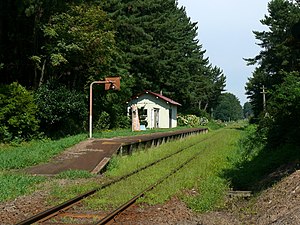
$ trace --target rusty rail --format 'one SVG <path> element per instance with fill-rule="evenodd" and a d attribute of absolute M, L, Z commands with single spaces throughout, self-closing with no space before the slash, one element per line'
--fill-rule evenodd
<path fill-rule="evenodd" d="M 191 147 L 197 145 L 195 144 L 191 144 L 186 147 L 182 148 L 177 151 L 157 160 L 145 166 L 131 172 L 121 177 L 115 179 L 107 183 L 102 185 L 99 187 L 85 193 L 69 200 L 60 204 L 49 209 L 39 213 L 29 218 L 17 223 L 16 225 L 27 225 L 47 220 L 55 216 L 60 213 L 60 211 L 67 209 L 76 204 L 85 198 L 90 196 L 103 189 L 116 183 L 128 178 L 129 177 L 154 165 L 179 153 Z M 204 141 L 208 139 L 208 138 L 205 139 L 201 141 Z"/>
<path fill-rule="evenodd" d="M 124 211 L 137 201 L 140 198 L 145 195 L 145 193 L 155 188 L 156 186 L 160 184 L 172 175 L 178 171 L 194 159 L 202 152 L 198 152 L 193 156 L 191 157 L 179 166 L 171 171 L 170 173 L 164 176 L 141 192 L 135 196 L 127 202 L 116 209 L 110 213 L 105 217 L 93 225 L 101 225 L 106 224 L 110 222 L 119 214 Z"/>

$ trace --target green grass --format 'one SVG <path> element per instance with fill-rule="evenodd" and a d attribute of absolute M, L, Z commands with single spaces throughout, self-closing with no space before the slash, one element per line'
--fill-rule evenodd
<path fill-rule="evenodd" d="M 0 174 L 0 202 L 5 201 L 16 198 L 17 197 L 31 192 L 35 190 L 34 188 L 36 184 L 40 183 L 46 180 L 45 178 L 41 177 L 31 176 L 23 174 L 1 173 Z"/>
<path fill-rule="evenodd" d="M 220 121 L 210 120 L 208 124 L 207 125 L 208 129 L 212 131 L 215 130 L 217 130 L 224 127 L 225 126 L 224 123 L 218 122 Z"/>
<path fill-rule="evenodd" d="M 78 135 L 69 137 L 54 141 L 50 140 L 43 140 L 33 141 L 14 147 L 12 146 L 0 149 L 0 170 L 4 170 L 19 169 L 24 168 L 38 164 L 43 162 L 47 162 L 50 158 L 56 155 L 61 152 L 67 148 L 76 144 L 85 139 L 86 139 L 86 135 L 80 134 L 82 135 Z"/>
<path fill-rule="evenodd" d="M 55 178 L 60 179 L 69 179 L 73 180 L 78 179 L 83 179 L 83 178 L 85 179 L 94 177 L 96 176 L 87 171 L 83 170 L 66 170 L 68 171 L 64 171 L 56 175 L 55 174 Z"/>
<path fill-rule="evenodd" d="M 236 130 L 222 129 L 214 136 L 206 142 L 197 145 L 202 151 L 199 156 L 180 171 L 180 173 L 176 173 L 172 178 L 167 180 L 168 181 L 161 185 L 152 194 L 157 196 L 153 199 L 153 203 L 159 202 L 162 200 L 167 200 L 176 193 L 181 193 L 181 197 L 187 204 L 191 208 L 196 211 L 200 211 L 201 212 L 209 210 L 217 206 L 222 206 L 226 190 L 229 188 L 229 182 L 220 176 L 221 171 L 228 168 L 232 168 L 232 164 L 228 159 L 232 157 L 236 157 L 237 155 L 236 141 L 238 140 L 240 132 Z M 184 194 L 186 190 L 192 190 L 193 188 L 199 195 L 193 196 Z M 168 187 L 171 187 L 171 192 L 167 191 Z"/>
<path fill-rule="evenodd" d="M 96 138 L 108 138 L 124 136 L 133 136 L 147 134 L 155 133 L 160 132 L 166 132 L 180 130 L 184 129 L 188 129 L 190 127 L 177 127 L 175 128 L 165 128 L 149 129 L 141 131 L 134 131 L 134 132 L 130 129 L 121 129 L 105 130 L 101 132 L 97 132 L 93 133 L 93 137 Z"/>
<path fill-rule="evenodd" d="M 45 162 L 49 161 L 49 159 L 58 154 L 67 148 L 72 146 L 86 139 L 87 139 L 87 134 L 82 134 L 78 135 L 72 136 L 56 140 L 52 140 L 48 139 L 44 140 L 36 140 L 25 143 L 19 144 L 15 146 L 4 145 L 0 145 L 0 170 L 20 169 L 39 164 Z M 178 128 L 168 129 L 155 129 L 138 132 L 133 132 L 129 129 L 123 129 L 109 130 L 94 134 L 94 137 L 101 138 L 110 138 L 120 136 L 131 136 L 135 135 L 148 134 L 158 132 L 163 132 L 181 129 L 185 129 L 182 127 Z"/>
<path fill-rule="evenodd" d="M 223 207 L 225 194 L 229 187 L 240 190 L 252 190 L 261 189 L 261 182 L 268 174 L 273 172 L 280 166 L 297 162 L 299 167 L 300 155 L 298 148 L 294 146 L 283 146 L 277 149 L 268 149 L 261 145 L 257 146 L 255 139 L 256 133 L 251 126 L 247 127 L 244 121 L 237 123 L 230 123 L 225 128 L 213 123 L 209 125 L 211 131 L 207 134 L 190 137 L 181 141 L 170 142 L 153 149 L 135 152 L 131 155 L 114 157 L 110 162 L 108 170 L 101 179 L 95 178 L 85 171 L 66 171 L 52 178 L 44 178 L 22 174 L 19 170 L 48 160 L 65 149 L 87 138 L 87 134 L 83 134 L 54 141 L 48 140 L 33 141 L 15 146 L 0 144 L 0 202 L 9 200 L 33 191 L 45 181 L 53 183 L 50 200 L 51 204 L 56 204 L 95 188 L 110 180 L 129 173 L 150 163 L 175 152 L 192 144 L 196 145 L 160 163 L 156 166 L 102 191 L 92 200 L 86 200 L 84 204 L 93 209 L 98 208 L 107 209 L 120 205 L 163 176 L 196 153 L 200 152 L 199 156 L 144 197 L 139 201 L 152 205 L 165 202 L 173 196 L 178 196 L 191 208 L 196 211 L 203 212 L 219 207 Z M 154 132 L 169 131 L 164 129 L 133 132 L 127 129 L 102 132 L 94 136 L 105 138 L 145 134 Z M 69 187 L 59 185 L 58 179 L 65 179 L 74 180 L 77 184 Z M 271 179 L 267 185 L 271 185 L 277 180 Z M 78 183 L 77 179 L 80 179 L 80 186 Z M 185 129 L 181 127 L 177 129 Z"/>
<path fill-rule="evenodd" d="M 205 211 L 217 206 L 222 206 L 225 193 L 229 186 L 228 181 L 220 176 L 221 171 L 232 167 L 232 163 L 228 159 L 234 157 L 237 153 L 237 148 L 236 143 L 242 131 L 235 129 L 221 129 L 205 135 L 200 135 L 188 138 L 188 139 L 165 144 L 157 148 L 145 151 L 137 152 L 129 156 L 117 157 L 113 160 L 106 175 L 107 179 L 112 179 L 128 173 L 162 157 L 177 151 L 183 147 L 188 146 L 192 143 L 199 143 L 194 146 L 160 163 L 155 166 L 114 185 L 99 192 L 96 197 L 91 200 L 86 199 L 85 204 L 92 209 L 108 209 L 112 207 L 119 206 L 154 182 L 191 157 L 196 153 L 200 152 L 199 156 L 181 170 L 173 175 L 166 181 L 159 185 L 152 191 L 147 194 L 141 201 L 150 204 L 154 204 L 163 203 L 175 195 L 180 196 L 190 207 L 196 211 Z M 58 203 L 100 185 L 96 182 L 90 182 L 81 186 L 72 186 L 63 190 L 57 187 L 53 190 L 53 195 L 52 200 Z M 187 195 L 191 189 L 196 190 L 197 195 Z"/>
<path fill-rule="evenodd" d="M 256 149 L 252 156 L 249 158 L 245 158 L 245 156 L 236 161 L 234 167 L 227 170 L 223 171 L 223 175 L 226 179 L 231 180 L 233 187 L 238 190 L 250 190 L 255 192 L 259 192 L 271 186 L 285 176 L 292 172 L 299 167 L 300 155 L 299 147 L 294 146 L 290 145 L 286 145 L 280 147 L 276 149 L 269 149 L 265 147 L 260 149 Z M 274 174 L 271 177 L 270 174 Z M 279 168 L 281 172 L 278 171 Z"/>
<path fill-rule="evenodd" d="M 242 136 L 239 142 L 239 157 L 233 158 L 232 159 L 234 167 L 223 171 L 223 177 L 231 181 L 232 187 L 238 190 L 250 190 L 255 192 L 259 192 L 269 187 L 299 167 L 300 155 L 299 147 L 285 144 L 276 148 L 271 148 L 267 146 L 263 136 L 257 131 L 257 127 L 253 125 L 250 125 L 245 128 Z"/>
<path fill-rule="evenodd" d="M 46 180 L 37 177 L 19 173 L 18 171 L 28 167 L 49 161 L 53 157 L 65 150 L 65 149 L 74 145 L 86 139 L 87 139 L 87 134 L 81 134 L 56 140 L 44 139 L 46 140 L 34 140 L 29 142 L 16 144 L 14 143 L 10 145 L 6 144 L 0 144 L 0 185 L 1 183 L 0 192 L 0 201 L 5 201 L 31 192 L 36 185 L 44 180 Z M 133 132 L 129 129 L 124 129 L 105 131 L 94 135 L 100 138 L 109 138 L 119 136 L 125 136 L 138 135 L 148 133 L 168 131 L 179 129 L 185 129 L 182 127 L 174 129 L 163 129 L 149 130 L 141 132 Z M 66 171 L 54 177 L 60 179 L 71 179 L 73 180 L 94 177 L 85 171 Z"/>
<path fill-rule="evenodd" d="M 54 141 L 50 140 L 37 140 L 25 143 L 19 144 L 15 146 L 4 145 L 0 145 L 0 202 L 10 200 L 22 195 L 28 194 L 35 190 L 38 184 L 47 180 L 46 178 L 29 175 L 27 174 L 19 173 L 18 170 L 47 161 L 52 157 L 63 151 L 65 149 L 83 140 L 88 136 L 84 135 L 77 135 L 75 136 L 69 137 Z"/>

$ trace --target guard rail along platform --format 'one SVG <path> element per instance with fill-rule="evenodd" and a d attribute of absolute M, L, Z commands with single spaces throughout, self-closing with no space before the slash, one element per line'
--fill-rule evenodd
<path fill-rule="evenodd" d="M 90 139 L 83 141 L 76 145 L 66 150 L 62 153 L 52 159 L 48 163 L 42 164 L 26 169 L 26 172 L 31 174 L 51 176 L 67 170 L 85 170 L 95 174 L 103 172 L 111 157 L 115 154 L 130 154 L 134 151 L 155 147 L 167 142 L 184 138 L 188 136 L 200 134 L 209 132 L 207 128 L 190 128 L 188 129 L 179 130 L 168 132 L 160 132 L 149 134 L 124 137 L 118 137 L 106 139 Z"/>

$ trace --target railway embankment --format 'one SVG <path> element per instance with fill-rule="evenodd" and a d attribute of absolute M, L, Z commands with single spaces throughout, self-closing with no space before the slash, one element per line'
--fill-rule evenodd
<path fill-rule="evenodd" d="M 241 152 L 239 140 L 244 131 L 241 127 L 228 127 L 203 135 L 195 135 L 157 145 L 152 148 L 142 149 L 135 151 L 128 155 L 115 155 L 109 163 L 106 171 L 101 175 L 83 178 L 69 176 L 52 176 L 41 182 L 34 192 L 2 203 L 0 207 L 0 220 L 5 224 L 13 224 L 23 219 L 75 197 L 92 189 L 99 188 L 92 198 L 86 198 L 72 212 L 66 212 L 64 216 L 73 216 L 78 212 L 82 212 L 80 216 L 89 216 L 96 212 L 98 216 L 94 221 L 99 220 L 109 213 L 135 196 L 150 185 L 154 184 L 163 177 L 168 178 L 147 191 L 139 200 L 124 213 L 115 218 L 115 224 L 125 223 L 136 224 L 267 224 L 299 224 L 299 209 L 298 205 L 300 193 L 299 172 L 296 168 L 299 163 L 279 167 L 260 181 L 269 184 L 264 190 L 258 192 L 248 187 L 255 195 L 240 197 L 227 194 L 239 190 L 232 183 L 225 171 L 234 171 Z M 127 175 L 127 178 L 103 188 L 101 186 Z M 271 185 L 271 180 L 279 182 Z M 170 174 L 175 168 L 179 168 L 175 172 Z M 74 217 L 68 219 L 74 221 Z"/>

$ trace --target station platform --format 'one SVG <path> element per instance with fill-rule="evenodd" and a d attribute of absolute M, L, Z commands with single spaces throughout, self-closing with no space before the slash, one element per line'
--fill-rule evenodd
<path fill-rule="evenodd" d="M 85 170 L 90 172 L 93 174 L 98 174 L 102 172 L 109 161 L 114 154 L 130 154 L 137 149 L 144 149 L 154 147 L 173 140 L 185 138 L 185 137 L 202 133 L 207 133 L 209 129 L 203 128 L 189 128 L 191 129 L 186 129 L 168 132 L 159 132 L 151 134 L 123 137 L 118 137 L 106 139 L 87 139 L 68 149 L 52 159 L 48 163 L 42 164 L 28 168 L 26 172 L 31 174 L 51 176 L 67 170 Z"/>

